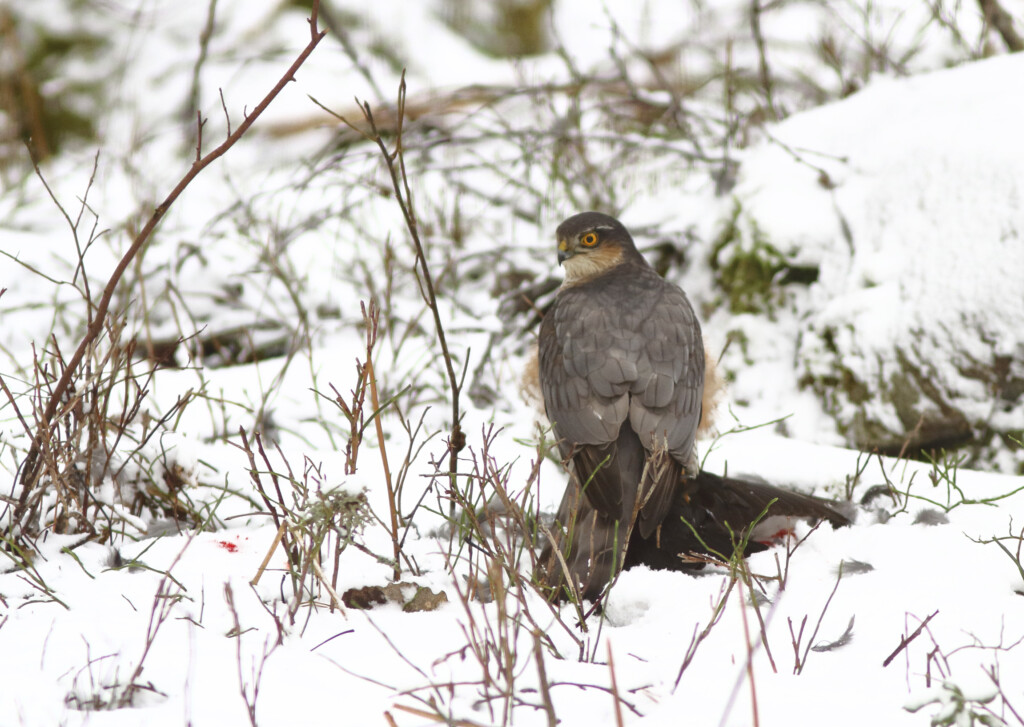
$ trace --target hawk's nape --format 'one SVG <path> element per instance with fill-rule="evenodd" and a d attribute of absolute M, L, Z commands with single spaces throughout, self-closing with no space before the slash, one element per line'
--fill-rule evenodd
<path fill-rule="evenodd" d="M 540 383 L 547 415 L 571 475 L 538 573 L 557 598 L 565 595 L 565 574 L 584 598 L 596 598 L 619 567 L 640 563 L 661 567 L 683 567 L 677 553 L 700 549 L 701 538 L 711 550 L 730 529 L 739 533 L 774 499 L 773 514 L 843 518 L 819 501 L 764 485 L 727 480 L 698 472 L 694 451 L 705 383 L 705 357 L 700 326 L 683 290 L 661 278 L 638 252 L 628 231 L 615 218 L 589 211 L 567 219 L 557 229 L 558 259 L 565 266 L 566 278 L 542 324 L 538 342 Z M 682 522 L 684 518 L 698 528 L 699 539 Z M 765 487 L 774 494 L 764 500 Z"/>

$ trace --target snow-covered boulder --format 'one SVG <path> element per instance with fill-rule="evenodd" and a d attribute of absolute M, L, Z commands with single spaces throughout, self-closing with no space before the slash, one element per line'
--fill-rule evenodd
<path fill-rule="evenodd" d="M 814 391 L 848 442 L 862 448 L 897 451 L 909 440 L 911 447 L 949 447 L 969 442 L 994 449 L 1024 431 L 1024 55 L 1001 57 L 909 79 L 880 81 L 844 101 L 794 116 L 770 130 L 768 139 L 744 158 L 728 224 L 735 228 L 725 251 L 735 258 L 737 249 L 759 250 L 777 285 L 785 271 L 798 270 L 814 281 L 793 299 L 801 323 L 794 356 L 799 386 Z M 1015 469 L 1020 464 L 1004 458 L 1001 465 Z"/>

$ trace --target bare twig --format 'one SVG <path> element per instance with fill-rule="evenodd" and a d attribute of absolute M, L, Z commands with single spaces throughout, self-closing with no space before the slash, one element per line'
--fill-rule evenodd
<path fill-rule="evenodd" d="M 543 651 L 541 644 L 539 631 L 534 631 L 533 635 L 534 651 L 534 659 L 537 667 L 539 680 L 539 688 L 544 709 L 547 716 L 548 727 L 556 727 L 558 721 L 556 717 L 551 696 L 544 662 Z"/>
<path fill-rule="evenodd" d="M 267 567 L 274 553 L 280 544 L 283 536 L 287 527 L 287 521 L 283 521 L 278 528 L 274 539 L 264 559 L 261 563 L 254 577 L 249 583 L 253 586 L 258 585 L 260 578 Z"/>
<path fill-rule="evenodd" d="M 733 578 L 725 578 L 720 593 L 720 598 L 714 607 L 710 620 L 698 635 L 697 630 L 700 624 L 695 624 L 692 637 L 679 670 L 673 686 L 673 691 L 677 688 L 685 671 L 693 660 L 700 645 L 709 635 L 714 626 L 718 623 L 724 613 L 724 609 L 733 588 L 737 581 Z"/>
<path fill-rule="evenodd" d="M 272 646 L 268 646 L 269 642 L 265 642 L 258 663 L 254 656 L 251 671 L 251 682 L 247 682 L 243 671 L 242 648 L 242 637 L 244 632 L 241 626 L 237 609 L 234 602 L 234 594 L 230 583 L 224 583 L 224 597 L 233 621 L 233 627 L 229 633 L 236 641 L 236 662 L 240 696 L 245 704 L 251 727 L 257 727 L 256 712 L 263 674 L 269 657 L 281 643 L 280 639 Z M 278 621 L 279 633 L 281 627 Z"/>
<path fill-rule="evenodd" d="M 314 573 L 331 598 L 332 609 L 337 608 L 344 616 L 346 613 L 341 599 L 329 582 L 314 556 L 310 561 Z"/>
<path fill-rule="evenodd" d="M 343 116 L 327 108 L 314 99 L 315 103 L 364 138 L 378 146 L 387 167 L 396 197 L 415 248 L 421 292 L 427 305 L 431 310 L 451 392 L 452 424 L 449 442 L 449 489 L 455 488 L 458 465 L 458 453 L 465 447 L 466 439 L 461 424 L 460 394 L 468 365 L 468 356 L 461 375 L 457 374 L 447 340 L 438 305 L 434 282 L 419 233 L 419 226 L 412 200 L 412 196 L 405 164 L 403 141 L 403 128 L 406 115 L 406 85 L 404 71 L 399 86 L 397 105 L 395 112 L 395 151 L 389 150 L 379 130 L 368 102 L 357 102 L 369 128 L 369 133 L 359 128 Z"/>
<path fill-rule="evenodd" d="M 743 590 L 744 580 L 742 576 L 738 581 L 740 610 L 744 636 L 744 641 L 747 653 L 746 660 L 746 670 L 749 684 L 752 709 L 752 722 L 755 727 L 760 727 L 757 695 L 753 665 L 753 645 L 751 644 L 748 620 L 746 613 L 746 608 L 743 602 Z M 766 644 L 764 628 L 762 622 L 762 638 Z M 750 597 L 752 601 L 757 597 L 750 590 Z"/>
<path fill-rule="evenodd" d="M 127 268 L 149 239 L 159 223 L 181 194 L 204 169 L 234 146 L 289 82 L 293 81 L 296 73 L 327 33 L 316 28 L 320 0 L 313 0 L 309 21 L 311 38 L 282 77 L 239 126 L 225 141 L 203 157 L 195 161 L 166 198 L 156 208 L 143 228 L 136 236 L 112 273 L 97 305 L 92 319 L 74 354 L 67 363 L 59 380 L 50 393 L 47 404 L 40 418 L 35 436 L 24 461 L 21 477 L 22 490 L 9 527 L 13 529 L 22 519 L 30 493 L 37 484 L 41 471 L 39 457 L 59 409 L 65 400 L 72 381 L 90 348 L 103 331 L 109 308 L 115 292 Z"/>
<path fill-rule="evenodd" d="M 215 27 L 217 0 L 209 0 L 206 21 L 199 37 L 199 52 L 193 70 L 190 93 L 182 113 L 186 120 L 190 117 L 194 109 L 198 112 L 200 100 L 200 77 L 202 68 L 208 56 L 209 46 Z"/>
<path fill-rule="evenodd" d="M 379 309 L 372 300 L 368 312 L 366 306 L 361 304 L 362 312 L 367 325 L 367 343 L 365 373 L 370 392 L 373 409 L 373 416 L 386 484 L 390 518 L 390 532 L 393 549 L 393 581 L 398 582 L 401 577 L 401 566 L 400 562 L 401 552 L 396 495 L 387 455 L 386 442 L 383 429 L 377 383 L 372 361 L 372 351 L 379 323 Z"/>
<path fill-rule="evenodd" d="M 907 648 L 908 645 L 921 634 L 928 624 L 940 611 L 936 610 L 924 619 L 916 629 L 908 636 L 901 637 L 900 643 L 894 651 L 883 661 L 882 666 L 885 667 L 889 665 L 900 652 Z"/>
<path fill-rule="evenodd" d="M 801 622 L 799 633 L 794 633 L 792 619 L 787 619 L 788 624 L 792 639 L 792 643 L 794 650 L 794 674 L 801 674 L 806 665 L 807 659 L 818 633 L 825 615 L 837 591 L 843 575 L 843 566 L 841 562 L 835 584 L 820 613 L 818 619 L 806 645 L 801 655 L 800 648 L 807 619 L 806 614 Z"/>
<path fill-rule="evenodd" d="M 1000 4 L 997 0 L 978 0 L 979 5 L 985 21 L 993 26 L 1011 52 L 1019 52 L 1024 50 L 1024 40 L 1014 26 L 1013 18 Z"/>
<path fill-rule="evenodd" d="M 470 721 L 461 719 L 450 719 L 439 713 L 433 713 L 417 708 L 397 703 L 393 705 L 395 709 L 423 718 L 436 723 L 444 723 L 453 727 L 482 727 L 480 723 Z"/>
<path fill-rule="evenodd" d="M 623 727 L 624 723 L 620 700 L 612 649 L 610 642 L 607 642 L 608 662 L 611 678 L 611 686 L 614 703 L 616 722 L 616 727 Z"/>
<path fill-rule="evenodd" d="M 159 583 L 154 597 L 141 655 L 124 690 L 116 701 L 118 707 L 130 706 L 137 691 L 147 688 L 136 683 L 143 671 L 146 660 L 161 628 L 168 619 L 173 609 L 182 597 L 184 588 L 170 574 L 191 544 L 194 536 L 190 536 L 165 572 Z M 175 582 L 178 591 L 171 591 L 170 582 Z"/>
<path fill-rule="evenodd" d="M 767 57 L 767 48 L 761 25 L 761 14 L 763 10 L 759 0 L 752 0 L 750 10 L 750 21 L 752 34 L 758 51 L 760 81 L 764 94 L 767 107 L 771 117 L 776 120 L 780 117 L 775 105 L 771 72 Z"/>

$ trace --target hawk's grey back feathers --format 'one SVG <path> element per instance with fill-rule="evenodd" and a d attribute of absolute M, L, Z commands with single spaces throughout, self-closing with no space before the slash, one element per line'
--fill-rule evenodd
<path fill-rule="evenodd" d="M 539 343 L 540 376 L 546 411 L 565 458 L 573 461 L 576 475 L 594 509 L 625 524 L 631 521 L 638 488 L 643 487 L 643 502 L 636 521 L 642 535 L 648 538 L 662 521 L 683 470 L 690 461 L 700 417 L 704 374 L 704 353 L 699 323 L 683 291 L 660 277 L 637 252 L 629 234 L 617 221 L 595 213 L 585 213 L 563 223 L 558 235 L 587 235 L 590 230 L 599 229 L 600 244 L 617 248 L 616 265 L 562 288 L 542 324 Z M 655 451 L 667 451 L 672 459 L 641 483 L 645 463 Z M 632 456 L 637 443 L 642 448 L 643 456 Z M 616 462 L 621 453 L 629 462 Z"/>

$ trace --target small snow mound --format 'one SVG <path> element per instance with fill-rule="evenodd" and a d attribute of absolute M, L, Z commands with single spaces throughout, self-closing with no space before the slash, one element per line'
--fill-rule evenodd
<path fill-rule="evenodd" d="M 796 352 L 798 383 L 815 392 L 848 441 L 860 447 L 897 451 L 909 439 L 912 447 L 929 447 L 988 442 L 1024 428 L 1024 186 L 1024 146 L 1020 142 L 1019 120 L 1024 117 L 1024 57 L 1008 56 L 909 79 L 877 82 L 849 99 L 789 118 L 773 131 L 770 140 L 748 156 L 735 194 L 748 223 L 791 263 L 817 268 L 817 280 L 795 304 L 803 324 Z"/>
<path fill-rule="evenodd" d="M 687 585 L 693 586 L 693 575 L 672 571 L 654 570 L 642 565 L 633 567 L 622 573 L 606 597 L 604 604 L 604 613 L 610 625 L 619 627 L 635 624 L 650 618 L 660 618 L 670 611 L 678 614 L 679 604 L 685 602 Z"/>

